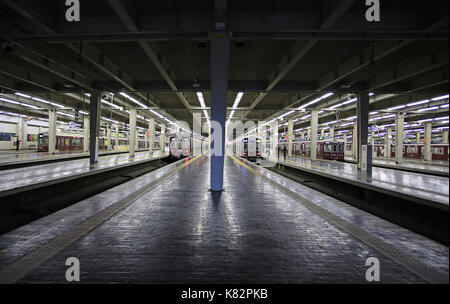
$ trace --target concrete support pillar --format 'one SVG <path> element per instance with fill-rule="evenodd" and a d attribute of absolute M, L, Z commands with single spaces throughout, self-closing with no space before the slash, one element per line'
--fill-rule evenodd
<path fill-rule="evenodd" d="M 335 136 L 334 127 L 333 127 L 329 129 L 329 136 L 333 142 L 335 138 Z"/>
<path fill-rule="evenodd" d="M 357 123 L 358 145 L 358 168 L 364 171 L 370 171 L 372 168 L 372 146 L 368 142 L 368 129 L 369 107 L 369 97 L 367 92 L 360 92 L 357 102 Z"/>
<path fill-rule="evenodd" d="M 111 126 L 109 123 L 107 126 L 107 150 L 110 151 L 112 150 L 111 135 Z"/>
<path fill-rule="evenodd" d="M 443 129 L 442 134 L 441 140 L 442 144 L 448 144 L 449 142 L 449 130 L 444 130 Z"/>
<path fill-rule="evenodd" d="M 57 122 L 57 115 L 56 110 L 49 110 L 49 125 L 48 134 L 49 138 L 48 141 L 49 153 L 54 154 L 55 152 L 56 146 L 56 142 Z"/>
<path fill-rule="evenodd" d="M 160 149 L 161 153 L 165 154 L 165 136 L 166 128 L 165 124 L 161 124 L 160 139 Z"/>
<path fill-rule="evenodd" d="M 129 134 L 129 146 L 128 148 L 130 157 L 134 157 L 136 149 L 136 136 L 137 132 L 136 125 L 136 109 L 130 109 L 129 120 L 129 126 L 130 130 Z"/>
<path fill-rule="evenodd" d="M 395 162 L 400 165 L 403 161 L 403 149 L 404 129 L 404 115 L 400 113 L 397 113 L 395 120 L 396 127 L 395 132 L 396 130 L 395 143 Z"/>
<path fill-rule="evenodd" d="M 358 154 L 357 156 L 358 150 L 358 137 L 357 126 L 358 126 L 357 122 L 355 122 L 352 135 L 352 155 L 355 160 L 359 159 L 358 158 Z"/>
<path fill-rule="evenodd" d="M 272 147 L 271 153 L 270 153 L 273 159 L 276 160 L 278 159 L 278 121 L 276 120 L 270 124 L 271 128 L 272 142 L 271 149 Z"/>
<path fill-rule="evenodd" d="M 90 163 L 92 165 L 98 163 L 98 149 L 99 139 L 100 125 L 101 103 L 101 92 L 96 91 L 91 93 L 90 100 L 90 116 L 89 141 Z"/>
<path fill-rule="evenodd" d="M 135 151 L 139 150 L 139 145 L 138 147 L 139 139 L 139 132 L 137 128 L 136 127 L 135 138 Z"/>
<path fill-rule="evenodd" d="M 230 41 L 230 32 L 225 32 L 213 31 L 211 34 L 211 83 L 211 126 L 214 130 L 214 152 L 211 156 L 211 172 L 210 176 L 211 180 L 211 191 L 223 191 L 224 154 L 225 134 L 225 122 L 227 110 L 228 73 L 229 65 Z"/>
<path fill-rule="evenodd" d="M 416 143 L 419 144 L 420 144 L 421 140 L 421 134 L 422 133 L 418 132 L 416 134 Z"/>
<path fill-rule="evenodd" d="M 293 142 L 294 135 L 293 128 L 293 120 L 291 119 L 289 119 L 288 124 L 288 157 L 290 157 L 292 156 Z"/>
<path fill-rule="evenodd" d="M 431 141 L 432 131 L 431 133 L 432 127 L 432 123 L 427 123 L 425 124 L 424 141 L 424 160 L 426 161 L 430 161 L 432 160 L 431 145 Z"/>
<path fill-rule="evenodd" d="M 311 122 L 310 120 L 311 128 L 311 142 L 310 140 L 311 148 L 311 160 L 314 161 L 317 159 L 317 145 L 318 117 L 318 111 L 314 109 L 311 113 Z"/>
<path fill-rule="evenodd" d="M 150 118 L 149 121 L 149 148 L 148 148 L 150 153 L 153 153 L 154 144 L 155 136 L 155 120 L 154 118 Z"/>
<path fill-rule="evenodd" d="M 27 122 L 25 118 L 21 117 L 19 117 L 18 120 L 18 122 L 16 126 L 16 131 L 17 137 L 20 142 L 19 143 L 19 149 L 26 149 L 27 147 Z"/>
<path fill-rule="evenodd" d="M 310 127 L 307 131 L 307 140 L 311 140 L 311 129 Z"/>
<path fill-rule="evenodd" d="M 391 143 L 392 133 L 392 129 L 389 127 L 387 130 L 385 137 L 385 144 L 384 155 L 386 158 L 390 158 L 391 156 Z"/>
<path fill-rule="evenodd" d="M 324 138 L 324 134 L 325 130 L 322 128 L 320 132 L 320 139 L 323 139 Z"/>
<path fill-rule="evenodd" d="M 119 149 L 119 125 L 116 125 L 115 132 L 115 150 L 118 151 Z"/>
<path fill-rule="evenodd" d="M 89 130 L 89 126 L 90 122 L 89 117 L 85 116 L 84 115 L 83 123 L 84 133 L 83 144 L 83 148 L 84 152 L 89 152 L 89 134 L 90 134 Z"/>

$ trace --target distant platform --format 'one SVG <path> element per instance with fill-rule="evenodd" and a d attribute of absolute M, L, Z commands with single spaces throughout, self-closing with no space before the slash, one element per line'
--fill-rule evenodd
<path fill-rule="evenodd" d="M 288 157 L 285 161 L 282 157 L 278 162 L 301 167 L 306 168 L 320 174 L 327 174 L 339 179 L 344 179 L 363 184 L 384 189 L 402 194 L 416 197 L 425 200 L 438 203 L 449 207 L 449 178 L 443 177 L 390 169 L 378 167 L 373 167 L 370 173 L 358 170 L 357 165 L 353 163 L 334 161 L 328 161 L 320 160 L 312 161 L 308 158 L 298 157 Z"/>
<path fill-rule="evenodd" d="M 39 152 L 33 151 L 35 152 L 0 153 L 0 170 L 10 169 L 18 167 L 32 166 L 51 162 L 55 162 L 59 161 L 80 159 L 89 157 L 89 152 L 70 151 L 72 152 L 60 152 L 53 154 L 46 152 Z M 100 151 L 99 155 L 105 155 L 128 154 L 130 151 Z M 148 151 L 148 149 L 140 149 L 135 151 L 138 152 Z"/>

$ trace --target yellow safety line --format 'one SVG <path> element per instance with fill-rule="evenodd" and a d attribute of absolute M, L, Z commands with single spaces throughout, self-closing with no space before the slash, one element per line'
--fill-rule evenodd
<path fill-rule="evenodd" d="M 421 262 L 421 261 L 398 249 L 394 246 L 369 232 L 316 204 L 295 192 L 276 182 L 240 161 L 230 154 L 229 155 L 235 162 L 244 167 L 257 176 L 261 177 L 264 181 L 292 198 L 314 213 L 320 216 L 354 238 L 365 244 L 391 259 L 422 278 L 431 283 L 448 283 L 448 274 L 439 272 L 440 271 Z"/>
<path fill-rule="evenodd" d="M 114 216 L 150 191 L 197 159 L 205 154 L 201 154 L 177 167 L 148 184 L 95 214 L 87 218 L 78 224 L 66 231 L 50 240 L 46 243 L 31 251 L 22 256 L 4 268 L 0 270 L 0 284 L 8 284 L 15 283 L 42 265 L 46 261 L 72 244 Z"/>

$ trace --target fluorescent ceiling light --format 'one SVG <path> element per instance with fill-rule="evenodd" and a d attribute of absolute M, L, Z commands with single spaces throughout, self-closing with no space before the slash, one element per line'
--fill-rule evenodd
<path fill-rule="evenodd" d="M 328 93 L 324 95 L 311 101 L 306 104 L 299 107 L 299 109 L 302 109 L 314 104 L 320 101 L 333 95 L 335 93 Z"/>
<path fill-rule="evenodd" d="M 145 106 L 145 105 L 134 98 L 123 92 L 120 92 L 120 96 L 121 95 L 125 97 L 136 104 L 144 108 L 147 108 L 147 106 Z"/>
<path fill-rule="evenodd" d="M 407 104 L 408 107 L 414 106 L 426 103 L 430 102 L 429 101 L 428 99 L 420 101 L 419 101 Z"/>
<path fill-rule="evenodd" d="M 400 105 L 398 106 L 392 107 L 387 109 L 388 111 L 401 109 L 407 107 L 404 105 Z"/>
<path fill-rule="evenodd" d="M 295 112 L 295 110 L 292 110 L 278 117 L 277 119 L 282 119 L 282 118 L 291 114 Z"/>
<path fill-rule="evenodd" d="M 449 106 L 449 104 L 443 104 L 445 105 L 441 105 L 440 108 L 448 108 Z"/>
<path fill-rule="evenodd" d="M 244 93 L 242 92 L 238 92 L 238 93 L 235 99 L 233 106 L 233 108 L 236 108 L 239 104 L 242 98 Z"/>
<path fill-rule="evenodd" d="M 150 108 L 150 112 L 156 115 L 160 118 L 164 118 L 164 116 L 151 109 Z"/>
<path fill-rule="evenodd" d="M 50 102 L 46 100 L 34 97 L 32 97 L 33 100 L 44 103 L 49 104 L 50 104 Z"/>
<path fill-rule="evenodd" d="M 343 101 L 343 105 L 344 105 L 357 101 L 357 98 L 353 98 L 353 99 L 348 100 L 344 102 Z"/>
<path fill-rule="evenodd" d="M 31 96 L 21 93 L 17 92 L 13 94 L 26 98 L 31 98 Z"/>
<path fill-rule="evenodd" d="M 117 109 L 120 109 L 120 106 L 117 105 L 109 102 L 104 99 L 101 99 L 101 102 L 105 104 L 111 106 L 109 107 L 113 107 Z"/>
<path fill-rule="evenodd" d="M 442 95 L 444 96 L 440 96 L 433 98 L 432 97 L 432 101 L 436 101 L 444 99 L 448 99 L 449 97 L 449 95 Z"/>
<path fill-rule="evenodd" d="M 434 106 L 434 107 L 425 108 L 419 109 L 416 111 L 421 112 L 433 110 L 439 109 L 439 108 L 438 106 Z"/>
<path fill-rule="evenodd" d="M 4 98 L 0 98 L 0 100 L 8 103 L 16 104 L 20 104 L 20 102 L 18 102 Z"/>
<path fill-rule="evenodd" d="M 38 109 L 38 107 L 36 107 L 36 106 L 23 103 L 19 104 L 21 105 L 29 108 Z"/>

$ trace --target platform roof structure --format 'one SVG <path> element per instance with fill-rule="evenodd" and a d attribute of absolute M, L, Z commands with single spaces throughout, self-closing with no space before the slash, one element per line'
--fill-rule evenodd
<path fill-rule="evenodd" d="M 117 107 L 102 103 L 102 114 L 116 121 L 128 121 L 127 108 L 141 106 L 132 99 L 149 108 L 137 110 L 145 118 L 153 117 L 163 122 L 161 116 L 173 120 L 184 120 L 192 125 L 192 113 L 202 110 L 196 92 L 203 92 L 206 110 L 210 116 L 210 34 L 216 25 L 223 25 L 232 35 L 229 70 L 228 113 L 229 118 L 237 93 L 245 92 L 232 119 L 270 120 L 305 105 L 329 92 L 335 93 L 332 97 L 308 106 L 306 110 L 329 108 L 351 98 L 350 94 L 366 91 L 373 92 L 371 110 L 386 110 L 396 106 L 448 94 L 448 1 L 382 1 L 381 22 L 368 22 L 365 18 L 366 7 L 364 1 L 288 1 L 284 0 L 250 1 L 200 1 L 81 1 L 81 21 L 68 23 L 65 18 L 66 7 L 64 1 L 49 0 L 45 1 L 3 0 L 0 4 L 0 86 L 2 94 L 12 94 L 16 92 L 55 102 L 72 109 L 84 111 L 89 108 L 84 93 L 94 90 L 115 93 L 111 100 Z M 352 103 L 319 116 L 319 123 L 354 116 L 356 104 Z M 40 115 L 31 108 L 1 101 L 0 110 L 14 110 L 26 115 Z M 416 116 L 417 120 L 440 116 L 449 109 L 437 109 Z M 29 100 L 30 104 L 38 108 L 48 106 L 35 100 Z M 297 111 L 283 118 L 301 118 L 302 113 Z M 300 119 L 295 122 L 296 129 L 306 125 Z M 131 99 L 119 94 L 125 92 Z"/>

